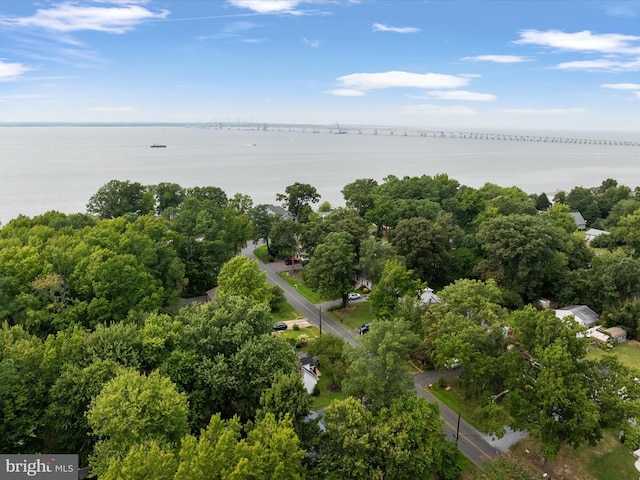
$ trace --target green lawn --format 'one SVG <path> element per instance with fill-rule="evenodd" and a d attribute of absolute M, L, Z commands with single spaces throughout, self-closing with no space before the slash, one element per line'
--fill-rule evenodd
<path fill-rule="evenodd" d="M 349 329 L 354 329 L 364 324 L 373 321 L 376 317 L 371 311 L 371 305 L 369 301 L 359 301 L 354 303 L 349 303 L 346 309 L 337 309 L 325 312 L 326 314 L 342 325 Z"/>
<path fill-rule="evenodd" d="M 278 275 L 285 280 L 288 284 L 294 288 L 305 298 L 311 302 L 315 304 L 321 303 L 330 299 L 325 298 L 305 285 L 303 281 L 297 278 L 291 276 L 290 272 L 286 271 L 287 272 L 279 272 Z"/>
<path fill-rule="evenodd" d="M 481 405 L 476 399 L 465 399 L 462 391 L 459 387 L 459 380 L 447 380 L 447 387 L 443 388 L 439 386 L 437 382 L 433 384 L 432 388 L 430 391 L 436 398 L 455 412 L 459 412 L 461 417 L 476 429 L 482 432 L 482 428 L 474 422 L 473 415 L 474 411 Z"/>
<path fill-rule="evenodd" d="M 615 355 L 623 365 L 640 370 L 640 344 L 635 341 L 629 341 L 621 344 L 617 344 L 610 350 L 602 349 L 594 346 L 590 347 L 587 357 L 589 359 L 595 359 L 602 358 L 608 355 Z"/>
<path fill-rule="evenodd" d="M 338 392 L 335 392 L 328 389 L 329 383 L 328 377 L 320 375 L 318 384 L 320 388 L 320 395 L 316 397 L 312 397 L 312 410 L 318 410 L 327 407 L 332 401 L 345 399 L 346 395 L 342 391 Z"/>
<path fill-rule="evenodd" d="M 281 334 L 280 336 L 285 339 L 297 339 L 300 335 L 305 335 L 309 338 L 317 338 L 319 335 L 319 329 L 314 326 L 309 327 L 302 327 L 297 330 L 290 328 L 286 330 L 280 332 Z"/>
<path fill-rule="evenodd" d="M 284 302 L 279 312 L 271 312 L 272 317 L 275 323 L 281 321 L 293 320 L 302 316 L 299 312 L 288 303 Z"/>
<path fill-rule="evenodd" d="M 629 449 L 622 444 L 617 443 L 611 450 L 599 457 L 593 457 L 587 465 L 587 471 L 592 475 L 599 480 L 610 480 L 633 479 L 640 477 L 640 473 L 634 466 L 635 460 L 632 456 Z"/>
<path fill-rule="evenodd" d="M 262 262 L 266 263 L 270 263 L 271 261 L 267 251 L 267 246 L 265 245 L 260 245 L 262 246 L 258 247 L 254 250 L 254 255 L 259 258 Z"/>

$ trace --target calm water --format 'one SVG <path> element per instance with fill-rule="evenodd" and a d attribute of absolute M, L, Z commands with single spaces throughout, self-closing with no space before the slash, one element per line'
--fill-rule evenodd
<path fill-rule="evenodd" d="M 112 179 L 136 181 L 146 185 L 172 181 L 183 186 L 218 186 L 230 196 L 238 192 L 251 196 L 255 203 L 275 203 L 275 195 L 294 182 L 311 183 L 323 198 L 335 206 L 343 204 L 341 188 L 358 178 L 373 178 L 380 181 L 387 175 L 408 176 L 446 174 L 463 184 L 476 188 L 488 181 L 503 186 L 517 186 L 529 193 L 551 192 L 560 189 L 569 190 L 575 186 L 594 187 L 609 177 L 632 188 L 640 185 L 640 147 L 491 140 L 474 140 L 445 137 L 421 136 L 416 132 L 404 133 L 380 130 L 377 136 L 371 130 L 343 135 L 330 134 L 328 130 L 312 133 L 311 129 L 251 130 L 173 127 L 22 126 L 18 127 L 0 127 L 0 222 L 5 223 L 20 214 L 34 216 L 51 209 L 67 213 L 84 212 L 87 201 L 103 184 Z M 640 135 L 619 137 L 633 142 L 640 141 Z M 148 148 L 153 143 L 167 144 L 167 148 Z M 588 136 L 562 134 L 580 139 Z M 613 139 L 602 134 L 596 138 Z"/>

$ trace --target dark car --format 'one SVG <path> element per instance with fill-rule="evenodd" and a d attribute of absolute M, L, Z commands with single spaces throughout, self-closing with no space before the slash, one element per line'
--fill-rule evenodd
<path fill-rule="evenodd" d="M 300 264 L 301 262 L 300 258 L 294 257 L 288 257 L 284 259 L 285 266 L 286 265 Z"/>
<path fill-rule="evenodd" d="M 282 322 L 277 322 L 273 327 L 274 330 L 279 330 L 277 331 L 285 330 L 288 328 L 286 323 Z"/>
<path fill-rule="evenodd" d="M 365 323 L 367 324 L 364 324 L 357 329 L 357 333 L 361 335 L 363 335 L 368 332 L 370 327 L 370 323 Z"/>

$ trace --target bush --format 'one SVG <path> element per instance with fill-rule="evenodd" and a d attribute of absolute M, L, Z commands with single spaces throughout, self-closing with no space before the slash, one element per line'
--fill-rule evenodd
<path fill-rule="evenodd" d="M 318 383 L 317 382 L 314 386 L 312 393 L 312 396 L 319 396 L 321 392 L 320 387 Z"/>
<path fill-rule="evenodd" d="M 309 339 L 308 336 L 303 334 L 298 337 L 296 341 L 296 348 L 303 348 L 307 346 L 308 344 Z"/>
<path fill-rule="evenodd" d="M 298 331 L 300 328 L 298 324 L 296 323 L 297 324 L 293 324 L 293 330 Z"/>

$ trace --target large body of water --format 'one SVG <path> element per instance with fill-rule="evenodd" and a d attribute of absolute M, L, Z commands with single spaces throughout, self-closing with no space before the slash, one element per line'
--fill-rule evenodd
<path fill-rule="evenodd" d="M 31 217 L 53 209 L 66 213 L 85 212 L 88 200 L 100 187 L 112 179 L 136 181 L 146 185 L 169 181 L 184 186 L 217 186 L 231 196 L 238 192 L 251 196 L 255 203 L 275 203 L 275 195 L 297 181 L 315 186 L 322 198 L 335 206 L 344 204 L 341 192 L 344 185 L 360 178 L 372 178 L 380 181 L 388 175 L 403 176 L 447 174 L 464 185 L 477 188 L 488 182 L 504 186 L 517 186 L 529 193 L 551 192 L 560 189 L 569 190 L 575 186 L 595 187 L 608 177 L 632 188 L 640 185 L 640 145 L 630 145 L 556 141 L 549 136 L 519 140 L 502 136 L 466 137 L 385 129 L 351 130 L 345 136 L 334 131 L 296 128 L 243 129 L 231 128 L 189 128 L 182 126 L 0 126 L 0 222 L 4 224 L 21 214 Z M 640 141 L 640 135 L 563 134 L 554 137 Z M 168 148 L 149 148 L 155 143 L 166 144 Z"/>

